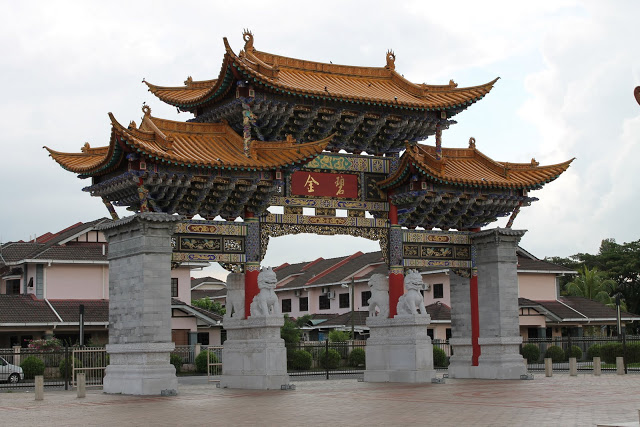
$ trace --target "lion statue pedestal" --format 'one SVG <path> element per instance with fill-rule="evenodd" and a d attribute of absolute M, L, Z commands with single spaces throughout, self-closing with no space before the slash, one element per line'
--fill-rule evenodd
<path fill-rule="evenodd" d="M 220 386 L 224 388 L 251 389 L 259 389 L 263 390 L 278 389 L 289 385 L 289 377 L 287 373 L 287 357 L 284 341 L 280 336 L 280 329 L 284 324 L 284 316 L 278 311 L 277 302 L 273 304 L 270 297 L 275 287 L 276 279 L 275 273 L 269 268 L 261 271 L 258 277 L 258 285 L 260 292 L 254 299 L 251 305 L 251 314 L 249 318 L 245 319 L 235 316 L 224 316 L 224 327 L 227 332 L 227 339 L 224 343 L 222 354 L 222 373 Z"/>
<path fill-rule="evenodd" d="M 373 382 L 430 383 L 435 376 L 435 371 L 433 365 L 433 349 L 431 339 L 427 332 L 431 319 L 425 310 L 423 300 L 414 296 L 414 291 L 422 285 L 422 278 L 418 272 L 410 271 L 405 278 L 405 285 L 407 292 L 399 302 L 397 312 L 400 313 L 393 318 L 382 316 L 369 316 L 365 322 L 370 329 L 370 336 L 367 341 L 366 352 L 366 370 L 364 374 L 364 381 Z"/>

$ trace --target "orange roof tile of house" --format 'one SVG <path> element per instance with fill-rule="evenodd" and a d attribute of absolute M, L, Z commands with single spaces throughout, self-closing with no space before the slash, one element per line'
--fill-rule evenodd
<path fill-rule="evenodd" d="M 262 170 L 273 169 L 309 160 L 320 154 L 330 141 L 332 136 L 319 141 L 298 144 L 293 139 L 275 142 L 252 141 L 250 147 L 250 158 L 245 155 L 243 138 L 239 135 L 226 123 L 197 123 L 172 121 L 151 117 L 149 107 L 144 107 L 145 115 L 138 129 L 133 122 L 127 127 L 122 126 L 109 112 L 112 128 L 112 135 L 109 147 L 91 148 L 87 142 L 80 153 L 63 153 L 45 147 L 56 162 L 69 171 L 81 174 L 106 173 L 116 167 L 120 159 L 115 159 L 114 153 L 119 150 L 119 142 L 125 144 L 132 150 L 151 160 L 184 166 L 194 166 L 224 169 L 236 168 L 250 170 Z"/>
<path fill-rule="evenodd" d="M 203 104 L 224 95 L 229 89 L 229 71 L 232 66 L 254 78 L 255 82 L 277 92 L 331 100 L 345 100 L 364 104 L 401 106 L 426 110 L 442 110 L 461 106 L 475 102 L 484 96 L 491 90 L 497 79 L 479 86 L 460 88 L 452 81 L 445 85 L 433 85 L 412 83 L 395 71 L 395 53 L 387 52 L 387 65 L 383 67 L 364 67 L 329 64 L 280 56 L 256 50 L 253 46 L 253 35 L 249 32 L 244 32 L 245 47 L 237 56 L 233 51 L 224 37 L 226 51 L 218 80 L 194 81 L 189 77 L 182 87 L 164 87 L 145 82 L 151 92 L 164 102 L 175 106 L 188 108 Z"/>
<path fill-rule="evenodd" d="M 529 163 L 510 163 L 494 161 L 476 149 L 475 141 L 470 143 L 470 148 L 442 148 L 442 160 L 436 160 L 436 147 L 419 144 L 408 147 L 403 155 L 400 166 L 393 175 L 378 183 L 381 188 L 390 188 L 403 182 L 411 165 L 429 179 L 445 184 L 492 188 L 536 189 L 560 176 L 570 165 L 574 159 L 569 160 L 555 165 L 541 166 L 534 159 Z"/>

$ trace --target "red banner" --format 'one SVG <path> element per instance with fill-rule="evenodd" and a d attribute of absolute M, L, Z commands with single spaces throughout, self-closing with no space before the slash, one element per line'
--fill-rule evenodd
<path fill-rule="evenodd" d="M 297 171 L 293 173 L 291 180 L 291 195 L 298 195 L 316 197 L 330 197 L 354 199 L 358 199 L 358 176 L 353 174 L 320 173 L 314 172 Z"/>

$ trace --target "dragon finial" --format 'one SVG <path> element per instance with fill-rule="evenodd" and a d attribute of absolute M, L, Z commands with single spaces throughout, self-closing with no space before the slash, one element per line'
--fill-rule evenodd
<path fill-rule="evenodd" d="M 458 85 L 459 84 L 455 83 L 453 79 L 450 79 L 449 86 L 449 87 L 454 88 L 456 88 Z"/>
<path fill-rule="evenodd" d="M 392 50 L 388 50 L 386 54 L 386 61 L 387 63 L 386 68 L 391 70 L 395 70 L 395 58 L 396 60 L 395 54 Z"/>
<path fill-rule="evenodd" d="M 535 167 L 539 166 L 539 162 L 536 161 L 535 158 L 532 158 L 531 161 L 531 166 L 534 166 Z"/>
<path fill-rule="evenodd" d="M 186 80 L 184 82 L 185 86 L 191 86 L 191 85 L 193 82 L 193 80 L 191 76 L 188 76 Z"/>
<path fill-rule="evenodd" d="M 247 29 L 244 29 L 243 34 L 243 39 L 245 43 L 244 49 L 246 52 L 254 50 L 253 43 L 254 39 L 253 35 L 251 31 Z"/>
<path fill-rule="evenodd" d="M 129 125 L 128 128 L 131 129 L 136 129 L 136 125 L 135 121 L 132 120 Z"/>
<path fill-rule="evenodd" d="M 90 149 L 91 148 L 89 142 L 85 142 L 85 143 L 81 149 L 81 150 L 83 153 L 87 153 Z"/>
<path fill-rule="evenodd" d="M 470 137 L 469 140 L 469 148 L 471 149 L 475 149 L 476 147 L 476 139 L 474 137 Z"/>
<path fill-rule="evenodd" d="M 145 103 L 142 107 L 142 110 L 145 115 L 146 116 L 150 116 L 151 112 L 151 108 L 147 105 Z"/>

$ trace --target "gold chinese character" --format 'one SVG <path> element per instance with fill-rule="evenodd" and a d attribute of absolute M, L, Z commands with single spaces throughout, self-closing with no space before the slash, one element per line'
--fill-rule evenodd
<path fill-rule="evenodd" d="M 304 185 L 309 193 L 313 193 L 315 191 L 314 186 L 315 185 L 319 185 L 319 184 L 316 180 L 312 178 L 310 174 L 309 174 L 307 179 Z"/>
<path fill-rule="evenodd" d="M 344 179 L 342 176 L 338 176 L 336 179 L 335 184 L 338 189 L 337 190 L 336 195 L 344 194 L 344 188 L 343 190 L 344 184 Z"/>

